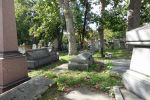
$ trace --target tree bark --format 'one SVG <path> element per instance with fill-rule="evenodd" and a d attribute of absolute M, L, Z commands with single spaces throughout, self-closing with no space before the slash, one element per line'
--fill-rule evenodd
<path fill-rule="evenodd" d="M 87 20 L 88 8 L 89 10 L 88 6 L 89 8 L 88 4 L 89 6 L 88 0 L 84 0 L 85 11 L 84 14 L 84 20 L 83 29 L 81 43 L 81 49 L 83 49 L 84 40 L 86 33 L 86 28 Z"/>
<path fill-rule="evenodd" d="M 141 0 L 130 0 L 130 2 L 128 8 L 128 31 L 136 28 L 140 26 L 140 12 L 141 4 Z"/>
<path fill-rule="evenodd" d="M 73 23 L 73 16 L 69 6 L 69 0 L 61 0 L 61 2 L 60 3 L 63 9 L 63 12 L 65 17 L 66 25 L 68 35 L 69 49 L 68 47 L 69 51 L 68 49 L 69 53 L 67 54 L 71 55 L 75 55 L 77 52 L 77 48 L 75 34 Z"/>
<path fill-rule="evenodd" d="M 102 17 L 104 17 L 105 3 L 107 1 L 103 0 L 100 0 L 100 4 L 101 8 L 100 6 L 100 12 L 102 21 L 100 23 L 99 31 L 100 41 L 100 45 L 101 45 L 100 49 L 101 57 L 105 57 L 104 52 L 104 20 L 103 22 L 104 18 Z"/>

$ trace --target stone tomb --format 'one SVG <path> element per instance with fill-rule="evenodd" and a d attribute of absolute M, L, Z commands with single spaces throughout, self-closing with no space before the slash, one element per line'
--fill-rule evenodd
<path fill-rule="evenodd" d="M 73 70 L 78 70 L 83 71 L 84 70 L 88 70 L 89 66 L 93 64 L 94 60 L 91 53 L 87 52 L 82 52 L 84 53 L 81 53 L 75 57 L 70 60 L 68 65 L 68 69 Z"/>
<path fill-rule="evenodd" d="M 130 69 L 125 73 L 124 73 L 123 77 L 123 81 L 126 88 L 137 95 L 138 96 L 144 99 L 149 100 L 150 98 L 150 26 L 146 26 L 142 27 L 132 30 L 128 32 L 127 32 L 126 36 L 127 44 L 132 45 L 134 46 L 132 54 L 131 64 L 130 65 Z"/>
<path fill-rule="evenodd" d="M 26 51 L 27 62 L 29 70 L 30 69 L 35 69 L 43 66 L 44 65 L 49 64 L 55 62 L 59 60 L 59 55 L 56 55 L 58 54 L 54 51 L 49 52 L 48 48 L 42 48 L 38 49 L 30 50 Z"/>

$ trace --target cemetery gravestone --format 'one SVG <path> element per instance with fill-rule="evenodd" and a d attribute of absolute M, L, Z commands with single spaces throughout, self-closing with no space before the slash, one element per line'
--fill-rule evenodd
<path fill-rule="evenodd" d="M 16 26 L 14 4 L 14 0 L 0 0 L 0 93 L 1 93 L 11 88 L 16 85 L 25 81 L 28 79 L 27 68 L 25 58 L 23 55 L 18 52 L 17 37 Z"/>
<path fill-rule="evenodd" d="M 117 39 L 113 41 L 114 43 L 114 49 L 119 49 L 120 47 L 120 41 Z"/>
<path fill-rule="evenodd" d="M 89 66 L 93 64 L 94 60 L 91 53 L 87 52 L 84 52 L 80 54 L 70 60 L 68 65 L 68 69 L 73 70 L 79 70 L 83 71 L 84 70 L 88 70 Z"/>
<path fill-rule="evenodd" d="M 32 49 L 36 49 L 37 47 L 36 43 L 35 45 L 34 43 L 32 46 Z"/>
<path fill-rule="evenodd" d="M 150 26 L 145 26 L 143 27 L 142 27 L 132 30 L 128 32 L 127 32 L 126 36 L 127 44 L 133 45 L 132 59 L 131 60 L 130 68 L 123 76 L 123 80 L 125 87 L 129 90 L 133 92 L 140 97 L 146 100 L 149 100 L 150 96 Z"/>
<path fill-rule="evenodd" d="M 57 53 L 53 51 L 49 52 L 48 48 L 40 48 L 42 49 L 38 49 L 30 50 L 26 51 L 27 62 L 28 66 L 29 69 L 33 69 L 38 68 L 43 66 L 41 65 L 44 65 L 52 63 L 59 60 L 59 55 L 57 55 Z"/>
<path fill-rule="evenodd" d="M 21 45 L 18 47 L 18 51 L 22 54 L 25 54 L 26 50 L 25 45 Z"/>

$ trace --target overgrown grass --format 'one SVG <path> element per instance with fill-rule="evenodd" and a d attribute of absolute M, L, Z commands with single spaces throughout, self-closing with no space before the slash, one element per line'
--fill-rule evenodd
<path fill-rule="evenodd" d="M 64 63 L 68 62 L 69 59 L 73 57 L 68 56 L 67 53 L 60 53 L 60 61 L 56 63 L 50 65 L 37 70 L 32 70 L 29 74 L 30 77 L 41 76 L 48 77 L 46 78 L 52 79 L 56 81 L 58 85 L 58 91 L 60 92 L 64 92 L 68 89 L 66 88 L 71 88 L 83 86 L 86 86 L 100 90 L 108 93 L 111 88 L 116 85 L 120 85 L 121 84 L 121 80 L 120 76 L 116 75 L 112 75 L 110 72 L 110 70 L 109 66 L 111 66 L 111 60 L 107 59 L 104 59 L 100 58 L 100 56 L 98 52 L 93 55 L 95 56 L 93 56 L 96 61 L 104 61 L 108 67 L 103 70 L 98 70 L 99 66 L 99 64 L 94 64 L 88 69 L 90 70 L 84 71 L 69 71 L 59 74 L 55 72 L 52 71 L 52 69 Z M 129 52 L 124 50 L 111 50 L 113 51 L 108 50 L 108 51 L 113 53 L 115 59 L 116 57 L 120 58 L 129 58 L 130 56 Z"/>

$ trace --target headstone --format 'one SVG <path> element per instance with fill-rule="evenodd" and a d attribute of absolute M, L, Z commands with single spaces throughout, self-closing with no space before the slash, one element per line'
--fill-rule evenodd
<path fill-rule="evenodd" d="M 52 48 L 52 43 L 50 41 L 48 44 L 48 48 L 49 52 L 51 52 L 53 47 Z"/>
<path fill-rule="evenodd" d="M 94 40 L 91 40 L 90 43 L 90 52 L 93 54 L 95 51 L 95 47 Z"/>
<path fill-rule="evenodd" d="M 24 43 L 18 47 L 18 51 L 22 54 L 25 54 L 26 50 L 25 44 Z"/>
<path fill-rule="evenodd" d="M 112 41 L 115 43 L 113 43 L 114 45 L 114 49 L 118 49 L 122 46 L 120 46 L 120 41 L 117 39 Z"/>
<path fill-rule="evenodd" d="M 68 65 L 68 69 L 73 70 L 79 70 L 83 71 L 84 70 L 88 70 L 89 66 L 93 64 L 94 60 L 91 53 L 87 52 L 84 52 L 80 54 L 70 60 Z"/>
<path fill-rule="evenodd" d="M 1 93 L 23 82 L 27 80 L 28 79 L 27 68 L 25 58 L 23 55 L 18 52 L 17 37 L 16 27 L 15 14 L 14 4 L 14 0 L 0 0 L 0 93 Z"/>
<path fill-rule="evenodd" d="M 58 48 L 58 40 L 56 38 L 53 42 L 53 49 L 56 51 Z"/>
<path fill-rule="evenodd" d="M 35 44 L 33 44 L 32 47 L 32 49 L 37 49 L 37 45 Z"/>
<path fill-rule="evenodd" d="M 43 40 L 40 40 L 38 44 L 38 48 L 42 48 L 43 46 Z"/>
<path fill-rule="evenodd" d="M 127 44 L 133 45 L 132 59 L 131 60 L 130 68 L 123 76 L 123 80 L 125 87 L 129 90 L 133 92 L 140 97 L 146 100 L 149 100 L 150 98 L 150 26 L 145 26 L 143 27 L 142 27 L 132 30 L 128 32 L 127 31 L 126 38 Z"/>
<path fill-rule="evenodd" d="M 100 46 L 101 48 L 100 41 L 101 40 L 96 40 L 94 44 L 95 45 L 95 49 L 96 51 L 100 51 Z"/>

